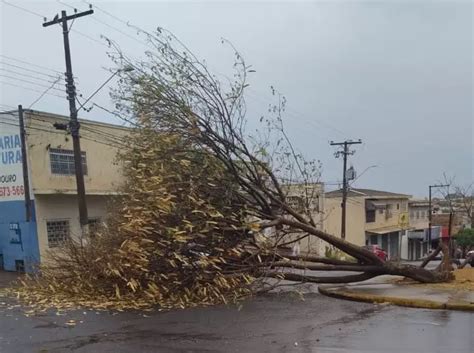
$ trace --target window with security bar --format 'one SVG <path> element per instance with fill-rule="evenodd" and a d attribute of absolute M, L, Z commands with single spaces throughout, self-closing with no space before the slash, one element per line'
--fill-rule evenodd
<path fill-rule="evenodd" d="M 54 148 L 50 148 L 49 153 L 50 159 L 51 173 L 58 175 L 75 175 L 74 153 L 73 150 L 62 149 Z M 87 167 L 86 152 L 82 151 L 81 154 L 83 173 L 85 175 L 89 174 L 88 173 Z"/>
<path fill-rule="evenodd" d="M 47 232 L 48 244 L 49 248 L 52 248 L 60 246 L 67 240 L 70 234 L 70 227 L 69 220 L 51 220 L 46 222 L 47 228 Z"/>

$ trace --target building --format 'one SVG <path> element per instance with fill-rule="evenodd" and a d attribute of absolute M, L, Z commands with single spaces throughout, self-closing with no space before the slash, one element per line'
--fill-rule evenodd
<path fill-rule="evenodd" d="M 346 208 L 346 240 L 360 246 L 372 244 L 382 247 L 392 259 L 401 257 L 403 244 L 406 240 L 405 233 L 410 228 L 408 220 L 408 203 L 410 195 L 367 189 L 360 189 L 352 188 L 348 193 Z M 327 233 L 341 237 L 341 217 L 342 189 L 325 193 L 324 198 L 324 221 L 323 228 Z"/>
<path fill-rule="evenodd" d="M 324 193 L 324 183 L 289 183 L 282 186 L 283 192 L 285 193 L 287 204 L 293 209 L 301 214 L 310 214 L 317 228 L 322 230 L 323 218 L 322 212 L 324 203 L 323 199 Z M 294 233 L 290 235 L 281 233 L 279 227 L 265 228 L 262 235 L 258 237 L 258 241 L 273 244 L 277 243 L 282 252 L 295 252 L 302 255 L 319 255 L 324 254 L 321 240 L 313 235 L 302 232 Z M 259 221 L 256 217 L 254 221 Z"/>
<path fill-rule="evenodd" d="M 68 123 L 67 117 L 41 112 L 28 110 L 24 112 L 27 168 L 24 168 L 18 115 L 17 111 L 0 113 L 0 266 L 7 270 L 21 270 L 32 271 L 49 251 L 53 251 L 65 238 L 81 234 L 79 220 L 74 161 L 71 136 L 65 131 L 57 130 L 53 125 Z M 118 191 L 121 181 L 120 167 L 116 160 L 116 156 L 120 142 L 129 132 L 127 128 L 93 121 L 81 120 L 81 147 L 89 222 L 93 224 L 99 222 L 107 216 L 107 204 Z M 27 220 L 25 193 L 26 189 L 30 189 L 30 200 L 31 218 Z M 29 185 L 25 186 L 23 170 L 27 171 Z"/>
<path fill-rule="evenodd" d="M 448 213 L 436 213 L 432 215 L 432 225 L 441 227 L 441 239 L 447 242 L 451 235 L 455 235 L 461 230 L 467 227 L 470 227 L 470 221 L 465 214 L 462 213 L 455 210 L 452 214 Z M 450 219 L 451 221 L 451 230 L 449 229 L 450 225 Z M 432 246 L 436 247 L 437 243 Z"/>
<path fill-rule="evenodd" d="M 418 260 L 424 257 L 429 251 L 433 247 L 438 243 L 441 236 L 441 227 L 437 226 L 431 226 L 431 246 L 429 246 L 429 204 L 428 200 L 409 200 L 409 221 L 411 229 L 407 233 L 407 243 L 402 249 L 402 258 L 410 260 Z"/>
<path fill-rule="evenodd" d="M 287 202 L 291 207 L 301 213 L 308 213 L 304 211 L 306 208 L 313 219 L 317 229 L 323 229 L 323 216 L 322 211 L 324 207 L 324 183 L 312 183 L 308 184 L 300 183 L 293 183 L 295 184 L 285 185 L 287 196 Z M 323 241 L 312 235 L 309 234 L 304 238 L 297 242 L 300 253 L 307 255 L 323 255 Z M 289 236 L 286 240 L 294 239 L 302 236 L 305 234 L 293 234 L 291 238 Z"/>

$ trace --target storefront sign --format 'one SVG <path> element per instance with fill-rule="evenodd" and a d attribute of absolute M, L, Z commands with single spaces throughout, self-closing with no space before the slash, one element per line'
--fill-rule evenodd
<path fill-rule="evenodd" d="M 18 125 L 18 119 L 15 119 L 15 116 L 11 114 L 1 114 L 0 117 L 0 202 L 11 201 L 24 200 L 24 186 L 22 166 L 21 142 L 20 135 L 20 129 Z"/>

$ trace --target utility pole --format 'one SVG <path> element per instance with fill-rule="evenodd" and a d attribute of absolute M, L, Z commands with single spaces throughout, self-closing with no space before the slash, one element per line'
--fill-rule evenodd
<path fill-rule="evenodd" d="M 91 8 L 90 10 L 67 16 L 66 11 L 62 10 L 60 18 L 57 14 L 52 21 L 43 23 L 43 27 L 46 27 L 57 24 L 62 24 L 64 46 L 66 69 L 66 92 L 68 96 L 70 115 L 69 127 L 73 142 L 74 159 L 78 200 L 80 224 L 83 233 L 87 226 L 88 222 L 87 206 L 86 201 L 84 178 L 82 162 L 82 158 L 80 144 L 80 135 L 79 133 L 80 125 L 77 118 L 78 112 L 76 108 L 76 92 L 72 70 L 71 55 L 70 50 L 68 21 L 91 14 L 94 12 Z"/>
<path fill-rule="evenodd" d="M 347 155 L 352 155 L 356 152 L 353 150 L 349 152 L 349 146 L 355 144 L 360 144 L 362 143 L 361 139 L 356 141 L 350 140 L 346 140 L 342 142 L 335 142 L 331 141 L 330 144 L 332 146 L 343 146 L 343 150 L 335 152 L 335 157 L 338 158 L 342 155 L 343 157 L 343 180 L 342 201 L 341 206 L 342 210 L 341 225 L 341 238 L 345 240 L 346 232 L 346 205 L 348 189 L 347 170 Z"/>
<path fill-rule="evenodd" d="M 427 251 L 429 252 L 431 249 L 432 229 L 432 188 L 446 187 L 450 186 L 446 184 L 436 184 L 434 185 L 429 185 L 429 218 L 428 237 L 428 246 Z"/>
<path fill-rule="evenodd" d="M 31 221 L 31 203 L 29 183 L 28 164 L 27 152 L 26 143 L 26 139 L 25 137 L 26 133 L 24 123 L 24 113 L 22 105 L 18 105 L 19 124 L 20 130 L 21 149 L 22 159 L 23 182 L 24 184 L 25 209 L 26 215 L 26 221 L 29 222 Z"/>

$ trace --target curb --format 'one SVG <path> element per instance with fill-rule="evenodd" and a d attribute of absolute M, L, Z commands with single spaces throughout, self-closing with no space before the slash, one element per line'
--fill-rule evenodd
<path fill-rule="evenodd" d="M 434 309 L 456 310 L 463 311 L 474 311 L 474 304 L 470 304 L 465 302 L 447 302 L 445 303 L 428 300 L 385 296 L 381 296 L 356 293 L 349 290 L 344 291 L 334 290 L 338 287 L 327 287 L 319 286 L 318 291 L 322 294 L 331 297 L 341 299 L 371 303 L 389 303 L 400 306 L 417 308 Z"/>

